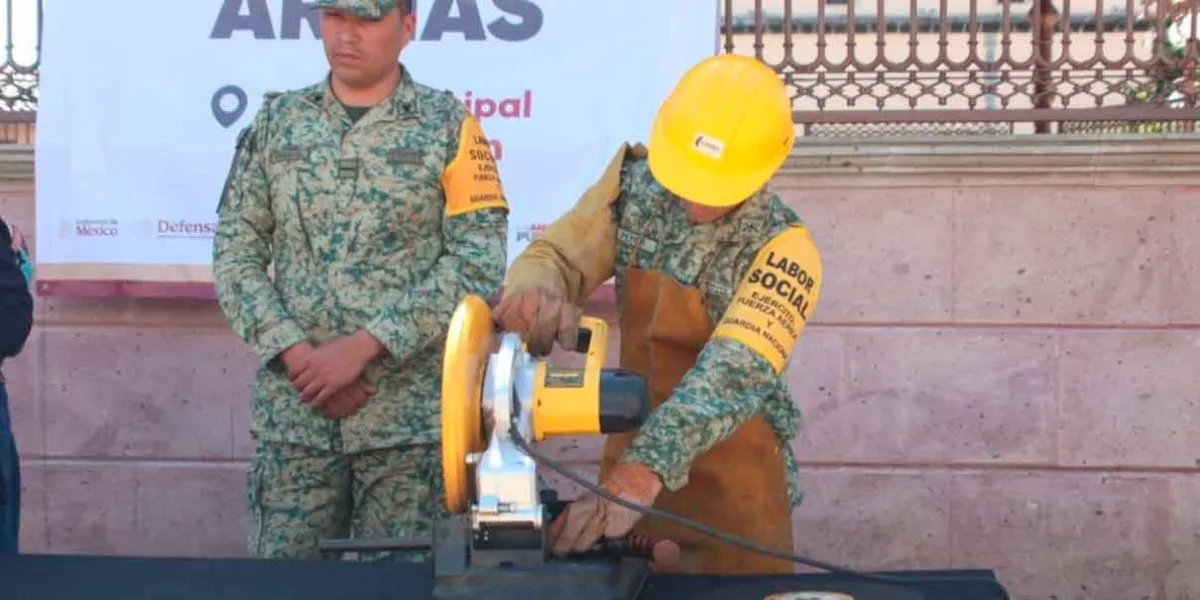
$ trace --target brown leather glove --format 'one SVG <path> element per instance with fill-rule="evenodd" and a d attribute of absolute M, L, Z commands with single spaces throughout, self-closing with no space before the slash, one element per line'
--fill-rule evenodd
<path fill-rule="evenodd" d="M 494 319 L 505 331 L 521 334 L 530 354 L 536 357 L 545 356 L 552 351 L 553 342 L 557 340 L 564 349 L 575 351 L 578 341 L 578 329 L 582 310 L 566 300 L 560 292 L 544 287 L 536 287 L 505 295 L 493 310 Z"/>
<path fill-rule="evenodd" d="M 602 537 L 613 539 L 626 536 L 643 514 L 603 499 L 594 494 L 589 493 L 569 505 L 549 527 L 547 533 L 552 553 L 560 558 L 572 553 L 580 553 L 586 551 Z M 642 464 L 629 462 L 615 465 L 601 484 L 602 489 L 627 501 L 643 506 L 651 506 L 664 485 L 657 474 Z"/>

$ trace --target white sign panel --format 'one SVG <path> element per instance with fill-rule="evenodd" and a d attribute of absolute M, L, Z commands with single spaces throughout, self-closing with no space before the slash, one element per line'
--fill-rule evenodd
<path fill-rule="evenodd" d="M 322 80 L 328 71 L 319 37 L 319 15 L 304 0 L 125 0 L 116 11 L 111 3 L 53 2 L 46 6 L 37 144 L 38 261 L 42 280 L 210 281 L 211 241 L 216 208 L 238 131 L 250 122 L 265 92 L 299 88 Z M 658 105 L 687 67 L 714 52 L 717 27 L 715 8 L 699 0 L 484 0 L 416 0 L 417 36 L 400 58 L 418 82 L 455 92 L 477 115 L 494 146 L 511 207 L 510 260 L 523 249 L 539 228 L 562 214 L 595 179 L 622 141 L 645 141 Z"/>

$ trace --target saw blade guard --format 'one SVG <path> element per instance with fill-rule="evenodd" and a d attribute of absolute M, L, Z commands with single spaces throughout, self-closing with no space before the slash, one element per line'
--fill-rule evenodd
<path fill-rule="evenodd" d="M 605 369 L 609 336 L 608 323 L 602 319 L 584 316 L 580 321 L 578 341 L 575 351 L 586 355 L 583 369 L 553 366 L 547 361 L 538 362 L 534 380 L 533 431 L 535 443 L 550 437 L 559 436 L 618 433 L 637 429 L 649 415 L 649 398 L 646 382 L 640 375 L 621 369 Z"/>
<path fill-rule="evenodd" d="M 477 296 L 468 296 L 460 302 L 452 316 L 446 337 L 441 386 L 441 425 L 442 471 L 444 479 L 446 508 L 453 514 L 461 514 L 468 509 L 471 496 L 468 457 L 483 450 L 483 445 L 481 400 L 488 362 L 494 340 L 491 310 L 485 300 Z"/>

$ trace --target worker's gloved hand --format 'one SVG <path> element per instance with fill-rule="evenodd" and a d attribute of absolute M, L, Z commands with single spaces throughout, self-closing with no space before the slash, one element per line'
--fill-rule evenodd
<path fill-rule="evenodd" d="M 553 350 L 553 344 L 556 339 L 564 349 L 575 351 L 578 341 L 578 330 L 582 310 L 568 301 L 559 291 L 545 287 L 535 287 L 530 289 L 504 295 L 493 311 L 494 319 L 505 331 L 521 334 L 530 354 L 536 357 L 548 355 Z"/>
<path fill-rule="evenodd" d="M 642 514 L 589 493 L 569 505 L 549 527 L 548 536 L 552 554 L 560 558 L 573 553 L 582 553 L 591 548 L 602 536 L 608 538 L 620 538 L 629 533 Z M 643 506 L 651 506 L 663 486 L 660 477 L 643 464 L 628 462 L 615 465 L 601 484 L 602 489 L 627 501 Z"/>

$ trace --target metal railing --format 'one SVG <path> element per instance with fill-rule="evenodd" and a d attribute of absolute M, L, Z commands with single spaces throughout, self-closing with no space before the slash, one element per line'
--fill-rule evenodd
<path fill-rule="evenodd" d="M 792 90 L 797 128 L 800 135 L 846 137 L 924 134 L 949 135 L 1036 133 L 1194 132 L 1200 117 L 1197 80 L 1200 63 L 1196 16 L 1199 0 L 763 0 L 722 0 L 721 51 L 751 55 L 774 67 Z M 0 66 L 0 142 L 32 142 L 37 107 L 43 0 L 3 0 L 4 61 Z"/>
<path fill-rule="evenodd" d="M 38 72 L 41 56 L 42 0 L 5 0 L 0 18 L 3 18 L 4 48 L 3 61 L 0 65 L 0 143 L 19 143 L 30 144 L 34 143 L 36 114 L 38 101 Z"/>
<path fill-rule="evenodd" d="M 896 134 L 1072 133 L 1193 131 L 1200 115 L 1197 103 L 1197 29 L 1195 17 L 1200 0 L 1075 0 L 803 0 L 723 0 L 722 51 L 754 56 L 777 69 L 794 94 L 795 119 L 801 134 L 819 136 L 874 136 Z"/>

